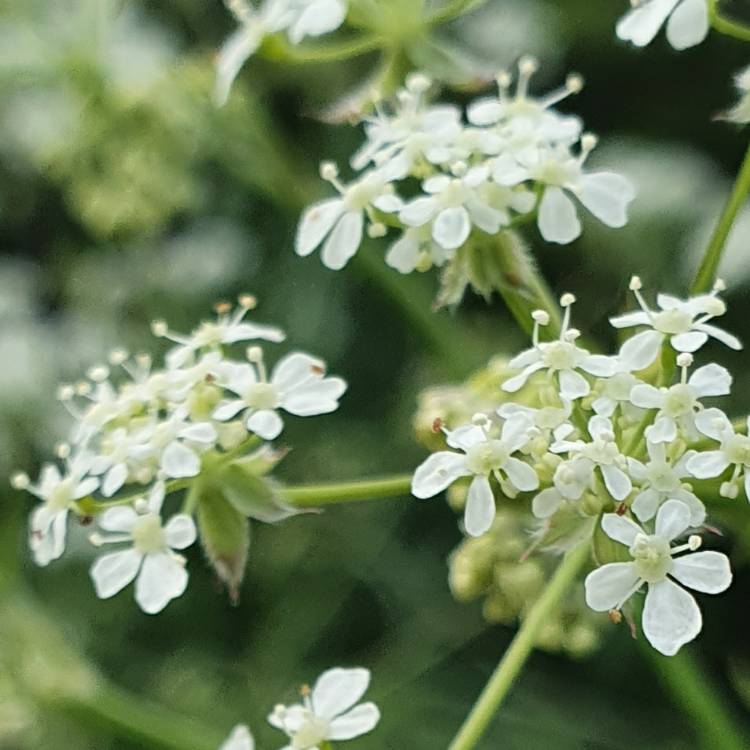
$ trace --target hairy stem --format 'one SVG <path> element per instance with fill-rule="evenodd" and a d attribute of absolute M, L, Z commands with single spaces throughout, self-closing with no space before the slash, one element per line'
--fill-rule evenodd
<path fill-rule="evenodd" d="M 711 26 L 718 32 L 741 41 L 750 42 L 750 28 L 743 24 L 726 18 L 720 15 L 718 7 L 718 0 L 709 0 L 709 11 Z"/>
<path fill-rule="evenodd" d="M 744 158 L 728 200 L 720 217 L 704 254 L 702 261 L 691 288 L 691 293 L 697 294 L 706 292 L 710 290 L 715 279 L 718 267 L 730 233 L 735 220 L 740 210 L 743 206 L 750 190 L 750 148 L 749 146 Z"/>
<path fill-rule="evenodd" d="M 718 696 L 718 692 L 690 651 L 685 648 L 673 657 L 663 657 L 642 640 L 645 657 L 654 667 L 654 673 L 660 680 L 675 704 L 691 722 L 699 739 L 699 746 L 705 750 L 741 750 L 749 746 L 750 738 L 744 733 L 738 731 L 734 722 Z"/>
<path fill-rule="evenodd" d="M 459 731 L 447 750 L 472 750 L 486 731 L 493 717 L 505 698 L 532 651 L 540 631 L 551 614 L 559 604 L 590 557 L 590 546 L 587 541 L 568 552 L 540 597 L 532 607 Z"/>
<path fill-rule="evenodd" d="M 433 26 L 439 25 L 455 19 L 479 7 L 484 4 L 485 0 L 451 0 L 442 7 L 429 16 L 428 23 Z"/>
<path fill-rule="evenodd" d="M 292 486 L 284 488 L 284 494 L 294 506 L 301 508 L 313 508 L 346 502 L 396 497 L 410 494 L 412 474 L 405 474 L 379 479 L 304 486 Z"/>

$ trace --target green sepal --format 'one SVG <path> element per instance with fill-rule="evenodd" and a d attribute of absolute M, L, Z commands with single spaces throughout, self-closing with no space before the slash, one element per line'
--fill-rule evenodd
<path fill-rule="evenodd" d="M 545 521 L 544 526 L 534 542 L 534 547 L 564 552 L 569 550 L 590 537 L 592 533 L 592 527 L 596 520 L 595 518 L 582 516 L 574 503 L 563 503 L 557 511 Z"/>
<path fill-rule="evenodd" d="M 209 561 L 220 580 L 227 586 L 230 598 L 234 604 L 238 599 L 238 592 L 244 576 L 250 542 L 250 524 L 246 517 L 229 502 L 219 488 L 213 485 L 202 487 L 197 504 L 197 517 L 200 542 Z"/>
<path fill-rule="evenodd" d="M 272 480 L 255 475 L 240 464 L 234 463 L 226 467 L 217 478 L 224 496 L 236 511 L 247 517 L 253 518 L 266 523 L 272 523 L 282 520 L 300 512 L 288 504 L 283 495 L 279 485 Z"/>

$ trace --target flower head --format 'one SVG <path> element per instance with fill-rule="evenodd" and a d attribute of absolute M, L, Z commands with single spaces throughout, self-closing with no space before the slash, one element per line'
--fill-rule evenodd
<path fill-rule="evenodd" d="M 369 686 L 370 670 L 359 668 L 349 669 L 335 668 L 323 673 L 312 688 L 303 690 L 303 703 L 290 706 L 278 705 L 268 717 L 269 723 L 286 734 L 291 742 L 282 750 L 318 750 L 323 742 L 349 740 L 370 732 L 377 724 L 380 718 L 380 713 L 376 705 L 371 702 L 356 705 Z"/>
<path fill-rule="evenodd" d="M 685 644 L 697 636 L 702 626 L 702 617 L 694 597 L 676 583 L 704 593 L 719 593 L 727 589 L 732 579 L 728 558 L 724 554 L 712 551 L 694 552 L 700 545 L 700 537 L 691 537 L 686 544 L 672 547 L 672 541 L 683 535 L 690 525 L 691 510 L 679 500 L 669 500 L 661 506 L 656 516 L 655 533 L 649 534 L 628 518 L 615 514 L 606 514 L 602 520 L 602 528 L 609 537 L 627 546 L 633 561 L 606 564 L 588 575 L 585 582 L 586 599 L 589 606 L 596 611 L 619 610 L 628 599 L 646 584 L 648 588 L 642 620 L 644 635 L 656 649 L 666 655 L 673 655 Z"/>

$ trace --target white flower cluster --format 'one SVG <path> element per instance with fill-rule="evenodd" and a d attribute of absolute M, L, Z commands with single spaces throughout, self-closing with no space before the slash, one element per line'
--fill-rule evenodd
<path fill-rule="evenodd" d="M 82 519 L 102 511 L 96 520 L 104 534 L 91 534 L 92 544 L 122 544 L 121 550 L 99 557 L 90 571 L 98 594 L 103 599 L 114 595 L 135 579 L 135 597 L 143 611 L 155 614 L 186 589 L 185 559 L 176 553 L 194 543 L 197 532 L 190 514 L 176 514 L 163 525 L 161 511 L 165 494 L 184 488 L 221 458 L 238 457 L 252 450 L 263 451 L 262 441 L 276 439 L 284 428 L 280 410 L 300 417 L 334 412 L 347 385 L 338 377 L 327 377 L 322 360 L 297 351 L 282 357 L 268 375 L 262 349 L 256 345 L 247 348 L 245 361 L 232 359 L 229 349 L 233 344 L 259 339 L 279 343 L 286 337 L 279 328 L 245 321 L 246 313 L 255 306 L 255 298 L 245 294 L 235 312 L 228 304 L 219 305 L 217 319 L 204 322 L 189 337 L 171 332 L 163 321 L 154 322 L 152 332 L 177 344 L 166 355 L 164 369 L 153 368 L 150 356 L 131 357 L 120 349 L 110 354 L 110 365 L 90 368 L 86 381 L 61 387 L 58 395 L 76 421 L 68 441 L 57 449 L 61 465 L 47 464 L 35 484 L 22 472 L 12 477 L 14 487 L 27 490 L 41 501 L 30 517 L 29 543 L 36 562 L 44 567 L 64 552 L 68 516 L 72 512 Z"/>
<path fill-rule="evenodd" d="M 391 109 L 379 104 L 374 115 L 365 122 L 366 141 L 350 161 L 359 176 L 347 186 L 339 181 L 336 165 L 324 162 L 320 173 L 341 195 L 313 204 L 304 211 L 297 231 L 296 252 L 304 257 L 322 245 L 322 262 L 330 269 L 341 269 L 358 250 L 365 231 L 372 237 L 385 236 L 391 226 L 400 231 L 387 253 L 386 262 L 403 273 L 444 265 L 477 233 L 492 235 L 535 217 L 540 231 L 547 242 L 570 243 L 581 233 L 576 200 L 609 227 L 624 227 L 627 207 L 635 195 L 630 181 L 612 172 L 587 172 L 584 162 L 596 144 L 595 136 L 585 133 L 580 118 L 559 113 L 552 107 L 582 87 L 582 79 L 572 73 L 562 88 L 540 98 L 529 96 L 529 82 L 538 65 L 534 58 L 521 58 L 514 90 L 512 76 L 504 71 L 497 77 L 498 95 L 476 99 L 467 107 L 465 121 L 460 108 L 445 104 L 431 104 L 427 95 L 432 83 L 424 74 L 411 74 Z M 422 182 L 419 194 L 407 200 L 399 195 L 397 187 L 405 193 L 414 178 Z"/>
<path fill-rule="evenodd" d="M 214 93 L 214 99 L 219 106 L 226 103 L 234 80 L 245 63 L 258 50 L 267 35 L 285 32 L 290 42 L 296 45 L 308 36 L 316 37 L 335 30 L 344 22 L 347 12 L 347 0 L 263 0 L 257 9 L 244 0 L 225 0 L 225 4 L 239 24 L 239 28 L 226 40 L 219 52 L 216 65 L 217 71 Z"/>
<path fill-rule="evenodd" d="M 371 702 L 356 705 L 369 686 L 371 672 L 362 668 L 334 668 L 325 672 L 319 677 L 311 691 L 306 685 L 301 691 L 303 702 L 289 706 L 277 705 L 268 718 L 269 723 L 286 734 L 290 741 L 280 750 L 320 750 L 330 742 L 353 739 L 373 730 L 381 717 L 376 705 Z M 255 743 L 248 727 L 244 725 L 238 725 L 218 750 L 255 750 Z"/>
<path fill-rule="evenodd" d="M 639 47 L 647 46 L 655 37 L 666 22 L 666 36 L 672 47 L 677 50 L 683 50 L 700 44 L 707 36 L 710 26 L 708 0 L 631 0 L 632 8 L 618 22 L 616 32 L 618 37 Z"/>
<path fill-rule="evenodd" d="M 464 516 L 465 532 L 476 537 L 489 530 L 495 517 L 496 497 L 528 496 L 534 516 L 552 525 L 555 514 L 580 516 L 582 526 L 587 517 L 602 515 L 602 531 L 627 547 L 632 560 L 608 562 L 587 577 L 587 603 L 597 611 L 618 610 L 646 583 L 649 588 L 643 615 L 643 630 L 650 643 L 662 653 L 673 654 L 700 631 L 701 617 L 695 601 L 674 580 L 701 592 L 719 593 L 732 581 L 727 557 L 716 552 L 695 552 L 702 539 L 694 533 L 686 544 L 670 547 L 673 540 L 704 525 L 707 511 L 690 481 L 717 478 L 714 493 L 736 498 L 742 485 L 750 501 L 750 437 L 737 432 L 722 410 L 704 405 L 705 399 L 729 394 L 732 378 L 725 368 L 712 362 L 693 369 L 694 355 L 711 337 L 736 350 L 742 347 L 736 338 L 709 322 L 725 312 L 719 281 L 712 292 L 683 300 L 660 293 L 655 311 L 642 299 L 640 279 L 633 277 L 630 287 L 642 309 L 610 319 L 616 329 L 638 326 L 643 329 L 625 341 L 615 356 L 594 355 L 580 344 L 580 333 L 571 323 L 572 294 L 561 297 L 564 314 L 559 338 L 542 341 L 542 332 L 551 320 L 545 311 L 534 312 L 533 346 L 509 362 L 518 372 L 503 382 L 503 392 L 520 395 L 518 403 L 506 402 L 493 414 L 478 413 L 469 424 L 445 431 L 449 450 L 433 453 L 415 472 L 411 490 L 419 499 L 435 496 L 457 480 L 470 480 Z M 541 406 L 528 406 L 530 395 Z"/>

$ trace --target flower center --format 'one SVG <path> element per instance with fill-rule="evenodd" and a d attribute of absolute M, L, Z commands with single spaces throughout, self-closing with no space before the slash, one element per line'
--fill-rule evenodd
<path fill-rule="evenodd" d="M 47 501 L 48 505 L 51 510 L 60 511 L 64 510 L 70 505 L 72 498 L 72 480 L 68 478 L 59 482 L 52 490 L 49 494 Z"/>
<path fill-rule="evenodd" d="M 620 455 L 619 449 L 615 441 L 598 438 L 585 446 L 582 450 L 582 454 L 597 464 L 610 465 L 616 463 Z"/>
<path fill-rule="evenodd" d="M 692 325 L 692 316 L 688 313 L 678 309 L 672 309 L 655 314 L 653 320 L 653 326 L 657 331 L 670 335 L 688 332 Z"/>
<path fill-rule="evenodd" d="M 638 381 L 631 373 L 617 373 L 605 381 L 603 391 L 606 396 L 617 401 L 628 401 L 633 387 Z"/>
<path fill-rule="evenodd" d="M 673 562 L 668 541 L 662 537 L 639 534 L 630 549 L 630 553 L 634 559 L 636 571 L 639 577 L 649 583 L 655 583 L 665 579 L 672 568 Z"/>
<path fill-rule="evenodd" d="M 255 409 L 262 410 L 273 409 L 278 405 L 279 399 L 276 388 L 271 383 L 256 383 L 250 387 L 244 395 L 244 399 L 248 406 Z"/>
<path fill-rule="evenodd" d="M 673 417 L 679 417 L 691 413 L 695 406 L 696 400 L 692 387 L 686 384 L 676 384 L 668 389 L 664 403 L 663 410 L 666 415 Z"/>
<path fill-rule="evenodd" d="M 364 181 L 354 185 L 347 190 L 344 197 L 345 206 L 347 211 L 361 211 L 373 201 L 380 191 L 380 186 L 376 186 L 366 181 Z"/>
<path fill-rule="evenodd" d="M 652 461 L 649 466 L 647 476 L 650 483 L 653 488 L 660 492 L 667 492 L 678 488 L 679 482 L 675 476 L 672 467 L 665 462 L 656 462 Z"/>
<path fill-rule="evenodd" d="M 162 527 L 160 518 L 153 514 L 149 514 L 138 519 L 135 523 L 131 532 L 135 549 L 142 554 L 148 554 L 160 551 L 166 549 L 166 543 Z"/>
<path fill-rule="evenodd" d="M 316 747 L 326 739 L 329 733 L 330 726 L 328 721 L 324 719 L 311 714 L 295 733 L 292 739 L 291 747 L 295 750 L 308 750 Z"/>
<path fill-rule="evenodd" d="M 574 344 L 564 341 L 556 341 L 540 345 L 542 353 L 542 359 L 546 367 L 553 370 L 569 370 L 574 368 L 576 360 L 576 348 Z"/>
<path fill-rule="evenodd" d="M 467 452 L 467 466 L 472 473 L 479 475 L 488 475 L 493 471 L 502 468 L 509 457 L 509 453 L 501 441 L 497 440 L 487 440 L 487 441 L 471 446 Z"/>
<path fill-rule="evenodd" d="M 192 337 L 197 347 L 217 347 L 222 343 L 223 337 L 226 331 L 226 327 L 224 324 L 207 321 L 202 323 Z"/>
<path fill-rule="evenodd" d="M 734 464 L 743 464 L 750 467 L 750 437 L 743 435 L 733 435 L 724 442 L 723 450 L 728 460 Z"/>

